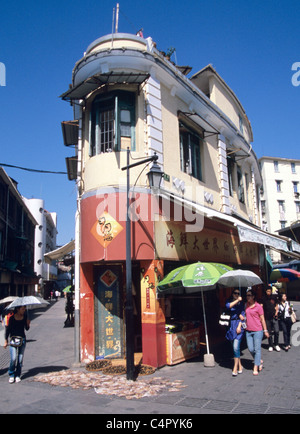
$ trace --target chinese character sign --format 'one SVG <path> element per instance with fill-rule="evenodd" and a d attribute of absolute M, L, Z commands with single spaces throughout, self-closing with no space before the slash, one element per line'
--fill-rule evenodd
<path fill-rule="evenodd" d="M 242 263 L 253 264 L 259 264 L 259 259 L 257 244 L 246 242 L 240 242 L 239 237 L 230 233 L 226 233 L 210 229 L 205 229 L 199 232 L 186 232 L 183 224 L 171 222 L 158 222 L 155 226 L 155 238 L 157 255 L 162 259 L 187 260 L 201 260 L 225 263 L 233 262 L 238 264 Z"/>
<path fill-rule="evenodd" d="M 122 356 L 122 325 L 123 321 L 121 317 L 120 299 L 121 295 L 120 291 L 121 285 L 121 268 L 116 266 L 104 267 L 99 267 L 99 272 L 97 280 L 96 303 L 95 309 L 96 325 L 96 334 L 95 338 L 96 342 L 96 357 L 101 358 L 107 358 L 112 357 L 117 358 Z"/>

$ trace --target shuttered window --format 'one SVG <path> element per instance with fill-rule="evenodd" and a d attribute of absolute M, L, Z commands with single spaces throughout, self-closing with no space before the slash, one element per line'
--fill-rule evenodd
<path fill-rule="evenodd" d="M 119 151 L 128 147 L 132 150 L 135 150 L 135 94 L 123 91 L 117 91 L 104 94 L 98 95 L 93 102 L 90 115 L 90 155 L 92 156 L 108 152 Z"/>

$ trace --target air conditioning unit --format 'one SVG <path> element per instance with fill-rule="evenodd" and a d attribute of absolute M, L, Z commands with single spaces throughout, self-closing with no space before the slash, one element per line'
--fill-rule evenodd
<path fill-rule="evenodd" d="M 300 194 L 299 192 L 294 192 L 294 196 L 295 198 L 299 198 Z"/>

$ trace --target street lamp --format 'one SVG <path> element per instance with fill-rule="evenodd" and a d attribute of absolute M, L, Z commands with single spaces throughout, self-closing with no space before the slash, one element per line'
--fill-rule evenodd
<path fill-rule="evenodd" d="M 160 187 L 163 174 L 163 173 L 160 168 L 160 167 L 157 163 L 157 158 L 154 160 L 149 172 L 147 174 L 149 182 L 150 187 L 155 189 L 159 189 Z M 158 155 L 154 154 L 154 158 L 156 156 Z"/>
<path fill-rule="evenodd" d="M 126 226 L 126 304 L 125 309 L 126 331 L 126 366 L 127 380 L 135 380 L 134 357 L 134 334 L 133 311 L 132 288 L 132 272 L 131 249 L 131 223 L 129 214 L 130 204 L 130 200 L 129 196 L 130 190 L 130 168 L 153 161 L 153 164 L 148 174 L 149 183 L 150 187 L 159 187 L 163 173 L 157 163 L 158 157 L 156 153 L 152 156 L 129 165 L 130 153 L 129 147 L 127 150 L 127 165 L 120 170 L 127 170 L 127 191 Z"/>

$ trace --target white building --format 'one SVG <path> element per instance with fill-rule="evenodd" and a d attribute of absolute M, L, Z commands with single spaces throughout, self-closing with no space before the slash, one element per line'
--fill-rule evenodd
<path fill-rule="evenodd" d="M 36 292 L 40 289 L 45 296 L 44 289 L 46 284 L 51 287 L 57 278 L 57 267 L 55 262 L 48 264 L 44 261 L 44 254 L 54 250 L 58 247 L 56 246 L 57 226 L 57 214 L 54 212 L 48 212 L 44 206 L 44 200 L 35 198 L 31 199 L 23 198 L 26 205 L 34 216 L 38 223 L 35 230 L 35 240 L 34 263 L 34 270 L 40 278 L 39 284 L 39 288 L 36 287 Z"/>
<path fill-rule="evenodd" d="M 267 157 L 263 157 L 259 159 L 261 167 L 263 182 L 263 188 L 261 194 L 262 228 L 272 233 L 278 233 L 279 230 L 291 225 L 291 224 L 300 219 L 300 159 L 294 159 Z M 280 254 L 276 254 L 276 252 L 272 252 L 272 258 L 274 262 L 280 261 Z"/>

